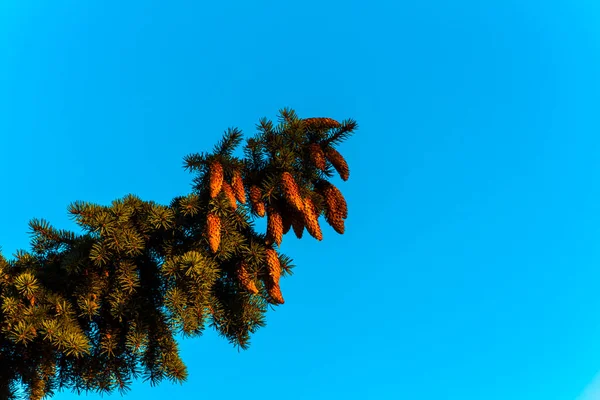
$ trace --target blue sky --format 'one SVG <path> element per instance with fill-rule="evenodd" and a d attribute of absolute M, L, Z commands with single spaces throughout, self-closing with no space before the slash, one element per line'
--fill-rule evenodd
<path fill-rule="evenodd" d="M 225 129 L 234 125 L 251 135 L 260 117 L 275 118 L 279 108 L 293 107 L 301 117 L 355 118 L 361 128 L 341 149 L 351 167 L 349 182 L 336 181 L 348 200 L 350 212 L 343 237 L 326 226 L 323 241 L 286 237 L 283 250 L 296 261 L 295 276 L 281 281 L 286 304 L 268 314 L 268 325 L 253 336 L 251 349 L 240 353 L 210 330 L 201 338 L 180 343 L 190 379 L 183 385 L 135 383 L 127 399 L 156 399 L 164 397 L 302 399 L 600 400 L 600 327 L 600 135 L 600 27 L 598 2 L 588 1 L 302 1 L 205 2 L 191 1 L 53 1 L 4 0 L 0 4 L 0 127 L 0 243 L 6 256 L 29 247 L 28 220 L 43 217 L 60 229 L 80 230 L 68 217 L 66 207 L 76 199 L 106 204 L 129 193 L 164 204 L 189 192 L 192 176 L 181 168 L 185 154 L 210 150 Z M 59 400 L 78 398 L 68 392 L 54 396 Z"/>

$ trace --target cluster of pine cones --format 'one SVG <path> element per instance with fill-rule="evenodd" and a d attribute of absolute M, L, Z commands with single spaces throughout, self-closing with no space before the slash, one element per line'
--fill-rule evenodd
<path fill-rule="evenodd" d="M 321 213 L 337 233 L 344 234 L 344 221 L 348 216 L 347 204 L 340 190 L 328 181 L 314 182 L 314 191 L 303 197 L 291 172 L 283 172 L 280 177 L 280 187 L 286 204 L 266 204 L 261 189 L 255 185 L 250 185 L 248 189 L 249 199 L 252 210 L 260 217 L 267 216 L 266 262 L 268 269 L 268 278 L 265 283 L 269 294 L 274 302 L 280 304 L 284 303 L 279 284 L 281 266 L 276 250 L 271 247 L 275 243 L 280 247 L 283 235 L 293 228 L 295 235 L 302 239 L 304 228 L 317 240 L 322 240 L 322 234 L 318 219 Z M 222 164 L 214 160 L 210 165 L 209 174 L 210 197 L 214 198 L 223 192 L 234 210 L 238 207 L 237 202 L 246 204 L 246 193 L 240 170 L 234 171 L 231 183 L 225 182 Z M 324 150 L 319 144 L 315 143 L 308 146 L 311 163 L 317 168 L 325 172 L 327 161 L 332 165 L 345 182 L 349 177 L 349 168 L 343 156 L 330 146 Z M 221 240 L 221 219 L 216 215 L 210 212 L 207 216 L 207 235 L 211 251 L 216 254 Z M 252 279 L 245 263 L 241 261 L 237 274 L 238 281 L 245 289 L 254 294 L 259 292 L 255 283 Z M 341 126 L 338 122 L 329 118 L 309 118 L 303 120 L 305 127 L 330 129 Z M 323 201 L 323 209 L 317 209 L 311 196 L 319 196 Z"/>

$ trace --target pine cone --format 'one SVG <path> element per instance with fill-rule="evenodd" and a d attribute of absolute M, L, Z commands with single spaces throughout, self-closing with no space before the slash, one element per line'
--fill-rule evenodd
<path fill-rule="evenodd" d="M 268 210 L 267 215 L 267 236 L 269 241 L 274 241 L 279 246 L 281 245 L 283 233 L 283 225 L 282 218 L 275 208 L 271 206 Z"/>
<path fill-rule="evenodd" d="M 235 210 L 237 209 L 237 204 L 236 197 L 232 188 L 226 181 L 224 181 L 223 180 L 222 189 L 228 200 L 232 208 Z"/>
<path fill-rule="evenodd" d="M 325 218 L 328 223 L 333 227 L 336 232 L 343 234 L 345 229 L 344 222 L 338 201 L 334 191 L 330 186 L 326 186 L 324 190 L 324 195 L 326 204 L 325 213 Z"/>
<path fill-rule="evenodd" d="M 262 195 L 260 189 L 256 186 L 251 186 L 249 190 L 250 197 L 250 201 L 255 212 L 262 218 L 265 214 L 265 206 L 262 200 Z"/>
<path fill-rule="evenodd" d="M 267 266 L 268 266 L 268 272 L 272 283 L 277 284 L 279 283 L 281 272 L 281 267 L 279 259 L 277 253 L 274 249 L 269 248 L 265 250 Z"/>
<path fill-rule="evenodd" d="M 292 227 L 297 238 L 301 239 L 303 235 L 304 227 L 304 218 L 303 214 L 297 213 L 295 213 L 290 215 L 290 216 Z"/>
<path fill-rule="evenodd" d="M 304 123 L 307 128 L 318 129 L 330 129 L 335 128 L 340 126 L 340 123 L 335 120 L 328 118 L 314 117 L 316 118 L 309 118 L 303 119 Z"/>
<path fill-rule="evenodd" d="M 325 216 L 326 221 L 339 233 L 343 234 L 345 230 L 344 220 L 347 216 L 347 204 L 340 191 L 333 185 L 327 182 L 322 189 L 322 193 L 326 203 Z"/>
<path fill-rule="evenodd" d="M 221 221 L 219 217 L 213 213 L 209 213 L 207 217 L 207 233 L 210 247 L 213 253 L 217 252 L 220 243 L 221 235 Z"/>
<path fill-rule="evenodd" d="M 322 149 L 319 145 L 314 143 L 308 146 L 311 161 L 314 163 L 315 167 L 323 171 L 326 169 L 326 160 L 325 155 Z"/>
<path fill-rule="evenodd" d="M 218 161 L 213 161 L 210 166 L 210 194 L 211 198 L 215 198 L 221 190 L 223 181 L 223 169 L 221 165 Z"/>
<path fill-rule="evenodd" d="M 348 215 L 348 210 L 346 201 L 340 190 L 334 185 L 327 181 L 318 181 L 315 185 L 318 191 L 323 197 L 326 203 L 331 204 L 335 201 L 336 205 L 336 212 L 340 215 L 342 219 L 346 219 Z"/>
<path fill-rule="evenodd" d="M 316 239 L 320 241 L 322 240 L 322 233 L 318 221 L 318 215 L 316 214 L 314 205 L 311 199 L 308 197 L 304 199 L 304 221 L 307 229 L 310 234 Z"/>
<path fill-rule="evenodd" d="M 335 196 L 338 208 L 338 212 L 340 212 L 343 219 L 346 219 L 348 215 L 348 210 L 346 201 L 343 195 L 340 190 L 336 187 L 334 185 L 330 184 Z"/>
<path fill-rule="evenodd" d="M 242 262 L 237 272 L 238 279 L 244 288 L 255 295 L 259 292 L 254 282 L 251 278 L 249 272 L 248 274 L 246 263 Z"/>
<path fill-rule="evenodd" d="M 284 304 L 284 300 L 281 291 L 280 287 L 277 283 L 277 285 L 268 285 L 268 292 L 270 296 L 276 304 Z"/>
<path fill-rule="evenodd" d="M 234 173 L 232 180 L 232 187 L 234 191 L 236 197 L 238 201 L 243 204 L 246 202 L 246 194 L 245 192 L 242 178 L 241 173 L 239 170 L 235 170 Z"/>
<path fill-rule="evenodd" d="M 336 150 L 332 148 L 328 148 L 326 152 L 326 157 L 331 163 L 339 174 L 343 181 L 347 181 L 349 177 L 349 168 L 346 161 L 340 153 Z"/>
<path fill-rule="evenodd" d="M 299 211 L 302 211 L 303 207 L 303 202 L 301 196 L 300 196 L 298 187 L 292 175 L 288 172 L 284 172 L 282 175 L 281 180 L 284 194 L 289 204 Z"/>
<path fill-rule="evenodd" d="M 285 213 L 287 214 L 282 214 L 282 225 L 283 227 L 282 232 L 284 235 L 288 233 L 290 230 L 292 226 L 292 217 L 288 214 L 290 213 Z"/>

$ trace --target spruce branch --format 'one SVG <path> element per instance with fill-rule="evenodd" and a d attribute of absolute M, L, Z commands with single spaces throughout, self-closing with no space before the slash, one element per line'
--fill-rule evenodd
<path fill-rule="evenodd" d="M 74 201 L 67 208 L 69 215 L 86 233 L 80 235 L 52 227 L 48 221 L 34 218 L 29 223 L 31 252 L 18 249 L 13 260 L 5 259 L 0 252 L 0 399 L 15 399 L 18 384 L 23 385 L 27 399 L 40 399 L 64 388 L 81 393 L 91 391 L 101 393 L 126 392 L 134 379 L 141 377 L 154 385 L 166 379 L 176 382 L 184 382 L 189 375 L 179 353 L 175 335 L 199 336 L 208 325 L 239 349 L 248 348 L 252 334 L 265 325 L 267 308 L 285 303 L 279 279 L 292 273 L 292 259 L 280 251 L 280 246 L 290 229 L 301 239 L 305 228 L 316 240 L 324 239 L 319 219 L 322 215 L 337 233 L 343 233 L 348 211 L 346 201 L 338 188 L 328 181 L 336 170 L 345 181 L 350 173 L 346 161 L 334 147 L 350 137 L 357 125 L 352 119 L 341 123 L 329 118 L 299 118 L 293 109 L 280 109 L 278 126 L 263 117 L 259 122 L 256 136 L 246 139 L 241 160 L 233 155 L 243 141 L 242 132 L 236 128 L 227 129 L 211 153 L 190 154 L 184 157 L 184 168 L 194 174 L 191 194 L 175 197 L 167 206 L 143 200 L 132 193 L 105 206 L 82 201 Z M 256 231 L 255 220 L 267 217 L 267 232 Z"/>

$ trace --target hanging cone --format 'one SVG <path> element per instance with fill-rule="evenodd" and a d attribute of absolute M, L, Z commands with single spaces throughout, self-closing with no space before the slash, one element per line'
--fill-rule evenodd
<path fill-rule="evenodd" d="M 336 204 L 335 206 L 335 202 L 332 206 L 328 204 L 325 215 L 325 219 L 329 225 L 333 227 L 336 232 L 340 234 L 343 234 L 345 230 L 344 221 L 335 210 Z M 333 207 L 335 208 L 329 208 Z"/>
<path fill-rule="evenodd" d="M 292 226 L 292 217 L 288 214 L 290 213 L 284 213 L 286 214 L 282 214 L 282 222 L 283 228 L 282 232 L 284 235 L 288 233 L 290 230 Z"/>
<path fill-rule="evenodd" d="M 309 197 L 304 199 L 304 221 L 307 229 L 310 234 L 316 239 L 320 241 L 322 240 L 322 233 L 318 221 L 318 216 L 315 211 L 314 205 Z"/>
<path fill-rule="evenodd" d="M 269 295 L 275 303 L 276 304 L 284 304 L 284 300 L 281 291 L 280 287 L 277 283 L 277 285 L 268 285 L 268 293 Z"/>
<path fill-rule="evenodd" d="M 227 198 L 232 208 L 235 210 L 237 209 L 237 204 L 236 197 L 232 188 L 226 181 L 223 181 L 222 188 L 222 190 Z"/>
<path fill-rule="evenodd" d="M 213 253 L 217 252 L 220 243 L 221 235 L 221 221 L 219 217 L 212 213 L 209 213 L 207 217 L 207 234 L 209 242 L 210 247 Z"/>
<path fill-rule="evenodd" d="M 300 196 L 298 187 L 292 175 L 288 172 L 284 172 L 282 175 L 281 180 L 282 185 L 284 194 L 289 204 L 293 206 L 297 211 L 302 211 L 303 207 L 303 202 L 301 196 Z"/>
<path fill-rule="evenodd" d="M 223 169 L 221 165 L 218 161 L 213 161 L 210 166 L 210 194 L 211 198 L 215 198 L 221 190 L 223 181 Z"/>
<path fill-rule="evenodd" d="M 265 206 L 262 200 L 262 195 L 260 189 L 256 186 L 252 185 L 249 190 L 250 197 L 250 201 L 255 212 L 262 218 L 265 214 Z"/>
<path fill-rule="evenodd" d="M 328 148 L 326 152 L 326 157 L 331 163 L 339 174 L 343 181 L 347 181 L 349 177 L 349 168 L 346 161 L 340 153 L 336 150 L 332 148 Z"/>
<path fill-rule="evenodd" d="M 283 235 L 287 234 L 291 228 L 292 215 L 297 212 L 294 208 L 289 205 L 285 200 L 281 199 L 277 200 L 276 199 L 274 204 L 276 208 L 281 216 L 282 220 L 282 231 Z"/>
<path fill-rule="evenodd" d="M 326 160 L 324 152 L 318 144 L 314 143 L 314 144 L 309 145 L 308 149 L 309 149 L 310 158 L 313 163 L 315 167 L 323 171 L 326 169 Z"/>
<path fill-rule="evenodd" d="M 238 269 L 237 274 L 238 279 L 243 287 L 251 293 L 256 294 L 259 292 L 254 282 L 251 278 L 246 265 L 243 261 Z"/>
<path fill-rule="evenodd" d="M 345 230 L 344 221 L 344 212 L 345 204 L 341 204 L 339 200 L 338 194 L 341 195 L 341 194 L 334 185 L 329 184 L 324 187 L 323 192 L 326 204 L 325 213 L 325 219 L 339 234 L 343 234 Z"/>
<path fill-rule="evenodd" d="M 279 246 L 281 245 L 283 233 L 283 225 L 282 218 L 278 211 L 274 207 L 270 206 L 267 213 L 267 236 L 270 241 L 274 241 Z"/>
<path fill-rule="evenodd" d="M 279 283 L 281 272 L 281 267 L 279 259 L 275 250 L 268 247 L 265 251 L 266 257 L 266 261 L 268 268 L 268 273 L 271 279 L 271 283 L 277 284 Z"/>
<path fill-rule="evenodd" d="M 334 229 L 336 232 L 340 234 L 344 234 L 345 230 L 345 223 L 343 219 L 330 219 L 328 222 Z"/>
<path fill-rule="evenodd" d="M 332 204 L 335 200 L 336 206 L 336 210 L 340 215 L 342 219 L 346 219 L 348 215 L 347 203 L 343 195 L 339 189 L 328 181 L 318 181 L 315 185 L 318 191 L 323 197 L 327 204 Z"/>
<path fill-rule="evenodd" d="M 235 170 L 234 173 L 231 186 L 232 186 L 234 193 L 238 201 L 243 204 L 246 202 L 246 194 L 245 192 L 242 178 L 241 173 L 239 170 Z"/>
<path fill-rule="evenodd" d="M 304 219 L 303 214 L 297 213 L 290 214 L 292 227 L 297 238 L 301 239 L 303 235 L 304 227 Z"/>
<path fill-rule="evenodd" d="M 305 126 L 310 129 L 330 129 L 335 128 L 340 126 L 340 123 L 333 119 L 327 118 L 316 117 L 314 118 L 309 118 L 303 119 Z"/>
<path fill-rule="evenodd" d="M 346 219 L 348 215 L 348 212 L 347 203 L 343 195 L 340 190 L 336 187 L 334 185 L 330 184 L 334 194 L 338 208 L 338 212 L 340 212 L 342 219 Z"/>

